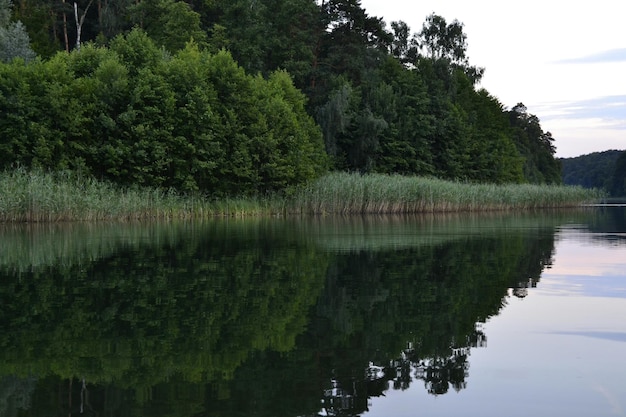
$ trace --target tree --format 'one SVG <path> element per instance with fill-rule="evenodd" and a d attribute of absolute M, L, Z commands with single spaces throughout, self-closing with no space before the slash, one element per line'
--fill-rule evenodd
<path fill-rule="evenodd" d="M 349 83 L 344 83 L 335 91 L 331 95 L 326 103 L 318 108 L 316 118 L 318 123 L 321 127 L 324 137 L 326 151 L 330 157 L 336 160 L 339 154 L 338 143 L 338 136 L 346 132 L 352 121 L 353 114 L 350 108 L 351 104 L 352 88 Z"/>
<path fill-rule="evenodd" d="M 418 47 L 417 35 L 411 35 L 409 26 L 404 21 L 395 21 L 390 24 L 393 32 L 393 40 L 391 46 L 391 55 L 393 56 L 401 62 L 405 64 L 414 64 L 418 56 Z"/>
<path fill-rule="evenodd" d="M 11 22 L 12 0 L 0 0 L 0 61 L 4 62 L 8 62 L 15 58 L 21 58 L 28 62 L 35 58 L 35 54 L 30 45 L 30 39 L 25 27 L 20 21 L 15 22 Z"/>
<path fill-rule="evenodd" d="M 609 191 L 612 178 L 615 171 L 615 165 L 617 160 L 623 152 L 619 150 L 611 150 L 602 152 L 596 152 L 571 158 L 561 158 L 563 183 L 567 185 L 579 185 L 588 188 L 592 188 L 603 189 Z"/>
<path fill-rule="evenodd" d="M 618 197 L 622 197 L 626 196 L 626 151 L 623 151 L 615 163 L 615 170 L 612 177 L 610 185 L 610 192 L 612 196 Z"/>
<path fill-rule="evenodd" d="M 163 47 L 169 51 L 174 52 L 183 48 L 187 42 L 192 40 L 199 44 L 204 44 L 207 39 L 206 32 L 200 27 L 200 15 L 191 9 L 187 2 L 174 0 L 143 0 L 130 8 L 132 21 L 146 32 L 158 46 Z"/>
<path fill-rule="evenodd" d="M 380 86 L 376 95 L 380 98 L 374 106 L 375 111 L 383 116 L 389 127 L 380 138 L 380 151 L 377 158 L 376 171 L 386 173 L 397 173 L 409 175 L 435 175 L 430 137 L 432 130 L 432 117 L 429 111 L 431 98 L 421 72 L 413 70 L 407 70 L 398 60 L 389 58 L 380 69 L 380 75 L 385 87 Z"/>
<path fill-rule="evenodd" d="M 135 2 L 132 0 L 98 0 L 97 4 L 98 16 L 98 31 L 108 39 L 111 39 L 129 29 L 131 25 L 130 17 L 131 7 Z"/>
<path fill-rule="evenodd" d="M 444 18 L 433 13 L 427 19 L 418 35 L 420 44 L 427 54 L 427 57 L 433 60 L 445 60 L 450 62 L 451 66 L 461 68 L 476 84 L 482 77 L 484 70 L 481 68 L 470 66 L 468 58 L 466 54 L 467 50 L 467 37 L 463 30 L 463 24 L 456 20 L 448 25 Z"/>
<path fill-rule="evenodd" d="M 0 27 L 4 27 L 8 26 L 11 20 L 12 8 L 12 0 L 0 0 Z"/>
<path fill-rule="evenodd" d="M 362 8 L 360 0 L 330 0 L 322 5 L 323 18 L 326 25 L 326 30 L 322 42 L 322 52 L 320 60 L 320 68 L 333 74 L 342 74 L 356 87 L 361 83 L 364 72 L 377 66 L 380 56 L 387 52 L 392 41 L 391 35 L 385 30 L 382 19 L 368 15 L 366 11 Z"/>
<path fill-rule="evenodd" d="M 554 157 L 556 150 L 553 144 L 554 140 L 550 132 L 544 132 L 541 127 L 538 117 L 527 112 L 526 106 L 522 103 L 519 103 L 508 112 L 511 128 L 511 132 L 517 148 L 522 157 L 525 158 L 524 169 L 524 176 L 527 181 L 533 183 L 558 184 L 562 184 L 561 167 L 560 161 Z"/>
<path fill-rule="evenodd" d="M 80 51 L 81 42 L 81 38 L 82 28 L 88 11 L 93 1 L 94 0 L 90 0 L 85 9 L 81 13 L 79 18 L 78 5 L 75 0 L 73 4 L 74 8 L 74 14 L 76 25 L 76 49 Z"/>
<path fill-rule="evenodd" d="M 419 35 L 422 42 L 422 46 L 426 51 L 431 59 L 447 59 L 454 63 L 463 64 L 467 62 L 466 53 L 467 46 L 466 37 L 463 31 L 463 25 L 455 19 L 451 24 L 447 24 L 446 20 L 442 17 L 433 13 L 427 17 L 425 22 Z"/>
<path fill-rule="evenodd" d="M 174 55 L 165 54 L 143 31 L 135 29 L 126 36 L 115 37 L 108 49 L 91 43 L 69 53 L 60 52 L 48 61 L 37 60 L 31 66 L 19 61 L 0 66 L 0 130 L 1 169 L 17 163 L 27 167 L 36 166 L 49 170 L 70 169 L 125 185 L 139 185 L 168 188 L 186 192 L 196 191 L 219 196 L 264 194 L 268 192 L 286 192 L 322 174 L 328 166 L 320 129 L 305 111 L 305 97 L 294 86 L 288 73 L 278 71 L 267 78 L 248 75 L 225 50 L 213 56 L 192 43 Z"/>
<path fill-rule="evenodd" d="M 510 131 L 508 119 L 503 106 L 498 100 L 483 89 L 476 91 L 473 87 L 469 78 L 462 73 L 458 73 L 458 87 L 457 102 L 463 112 L 464 124 L 468 127 L 467 132 L 466 152 L 469 156 L 464 171 L 466 178 L 476 181 L 495 183 L 519 183 L 524 181 L 523 170 L 523 159 L 517 150 Z"/>
<path fill-rule="evenodd" d="M 317 41 L 322 31 L 320 24 L 320 9 L 314 0 L 215 0 L 205 15 L 204 26 L 210 33 L 209 44 L 212 51 L 216 52 L 223 48 L 229 50 L 237 62 L 250 74 L 260 73 L 267 78 L 275 70 L 287 70 L 292 77 L 296 86 L 301 89 L 308 85 L 314 64 L 314 53 Z"/>

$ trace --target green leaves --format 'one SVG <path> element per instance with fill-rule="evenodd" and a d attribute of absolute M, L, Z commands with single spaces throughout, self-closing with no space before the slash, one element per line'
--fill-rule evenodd
<path fill-rule="evenodd" d="M 4 76 L 0 82 L 0 107 L 7 116 L 0 124 L 3 154 L 2 168 L 17 162 L 27 166 L 36 165 L 49 169 L 80 168 L 83 172 L 110 179 L 124 185 L 147 185 L 223 196 L 260 194 L 292 188 L 322 174 L 327 166 L 320 130 L 305 112 L 305 96 L 296 89 L 287 73 L 279 72 L 266 79 L 247 75 L 229 53 L 222 51 L 212 55 L 191 44 L 174 56 L 163 54 L 143 32 L 136 30 L 125 37 L 116 38 L 109 49 L 89 45 L 69 54 L 61 53 L 46 62 L 40 61 L 28 66 L 18 62 L 0 67 Z"/>
<path fill-rule="evenodd" d="M 626 151 L 623 151 L 616 161 L 615 165 L 615 169 L 613 174 L 610 180 L 609 191 L 612 196 L 618 197 L 622 197 L 626 196 Z"/>
<path fill-rule="evenodd" d="M 553 145 L 553 139 L 550 132 L 544 132 L 541 127 L 539 119 L 534 115 L 527 112 L 527 108 L 520 102 L 508 112 L 510 123 L 511 135 L 520 154 L 524 159 L 524 176 L 527 181 L 532 183 L 547 184 L 562 184 L 561 167 L 560 161 L 554 158 L 555 149 Z"/>
<path fill-rule="evenodd" d="M 200 27 L 200 15 L 194 11 L 187 2 L 172 0 L 144 0 L 129 8 L 134 23 L 139 25 L 158 46 L 164 48 L 172 53 L 184 48 L 186 43 L 192 40 L 196 42 L 205 43 L 207 39 L 206 32 Z"/>
<path fill-rule="evenodd" d="M 553 137 L 542 131 L 537 118 L 518 118 L 476 88 L 484 69 L 469 65 L 464 24 L 433 14 L 428 16 L 420 32 L 412 34 L 406 22 L 393 22 L 389 31 L 382 19 L 369 15 L 358 0 L 215 0 L 200 2 L 173 0 L 108 0 L 99 8 L 91 8 L 85 22 L 85 40 L 92 39 L 99 32 L 98 45 L 109 44 L 109 49 L 86 45 L 79 53 L 61 54 L 22 70 L 17 62 L 10 71 L 27 72 L 25 88 L 10 85 L 19 79 L 0 81 L 9 96 L 0 97 L 0 108 L 16 107 L 0 123 L 13 138 L 4 140 L 2 147 L 17 153 L 4 156 L 3 167 L 15 162 L 50 167 L 80 167 L 97 176 L 113 179 L 124 184 L 147 184 L 217 195 L 263 193 L 294 187 L 326 170 L 331 160 L 334 170 L 431 175 L 449 179 L 497 182 L 559 182 L 560 168 L 554 157 Z M 33 26 L 62 28 L 63 9 L 55 10 L 39 0 L 19 8 L 19 18 L 28 19 L 29 33 L 34 34 Z M 38 37 L 38 52 L 45 46 Z M 132 22 L 142 29 L 129 29 Z M 52 22 L 41 21 L 46 14 Z"/>

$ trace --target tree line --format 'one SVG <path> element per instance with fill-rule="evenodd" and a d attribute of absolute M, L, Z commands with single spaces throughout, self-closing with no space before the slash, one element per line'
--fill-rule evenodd
<path fill-rule="evenodd" d="M 0 107 L 7 116 L 0 122 L 4 139 L 2 169 L 17 163 L 56 169 L 72 168 L 124 184 L 157 185 L 217 194 L 243 194 L 282 190 L 302 183 L 330 169 L 338 170 L 432 176 L 463 181 L 561 183 L 561 171 L 550 132 L 543 132 L 539 121 L 521 102 L 509 109 L 478 84 L 485 70 L 470 64 L 463 24 L 434 14 L 427 17 L 420 31 L 415 33 L 402 21 L 386 24 L 381 18 L 370 16 L 357 0 L 76 0 L 23 0 L 15 4 L 2 0 L 11 17 L 0 19 L 4 31 L 21 32 L 21 36 L 0 36 L 1 59 Z M 24 34 L 31 44 L 23 45 Z"/>
<path fill-rule="evenodd" d="M 564 158 L 560 160 L 563 167 L 563 183 L 567 185 L 578 185 L 588 188 L 596 188 L 604 190 L 614 197 L 626 196 L 626 151 L 618 150 L 610 150 L 602 152 L 596 152 L 572 158 Z"/>

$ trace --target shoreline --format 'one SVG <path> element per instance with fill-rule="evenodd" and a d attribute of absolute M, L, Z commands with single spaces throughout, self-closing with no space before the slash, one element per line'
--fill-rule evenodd
<path fill-rule="evenodd" d="M 485 184 L 456 182 L 431 178 L 376 174 L 330 173 L 309 184 L 286 195 L 272 195 L 260 197 L 227 197 L 219 199 L 195 195 L 184 195 L 171 190 L 162 190 L 151 188 L 123 188 L 109 183 L 81 177 L 71 173 L 48 173 L 19 169 L 0 174 L 0 223 L 17 223 L 196 219 L 220 217 L 327 215 L 402 214 L 476 212 L 567 208 L 597 205 L 604 196 L 598 191 L 569 186 L 521 184 Z"/>

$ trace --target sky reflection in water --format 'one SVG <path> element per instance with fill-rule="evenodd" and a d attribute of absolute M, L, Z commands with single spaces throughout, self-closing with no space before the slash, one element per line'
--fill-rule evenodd
<path fill-rule="evenodd" d="M 0 416 L 19 414 L 2 412 L 29 403 L 29 415 L 75 415 L 83 391 L 89 391 L 93 415 L 312 417 L 321 415 L 350 416 L 626 416 L 626 366 L 621 359 L 626 348 L 626 238 L 626 211 L 614 211 L 504 213 L 415 218 L 369 218 L 230 221 L 172 225 L 71 226 L 71 230 L 30 227 L 23 233 L 13 227 L 4 231 L 0 261 L 4 275 L 0 295 L 1 365 L 0 398 L 25 399 L 20 403 L 0 402 Z"/>
<path fill-rule="evenodd" d="M 626 416 L 626 363 L 623 359 L 626 346 L 626 242 L 620 234 L 594 233 L 576 228 L 566 228 L 558 231 L 553 265 L 542 273 L 538 287 L 529 289 L 527 298 L 509 297 L 507 306 L 496 316 L 488 320 L 482 327 L 488 338 L 486 348 L 473 349 L 469 358 L 470 370 L 466 389 L 439 397 L 429 395 L 422 387 L 412 386 L 410 394 L 388 390 L 386 397 L 372 399 L 368 416 L 446 416 L 450 415 L 511 416 Z"/>

